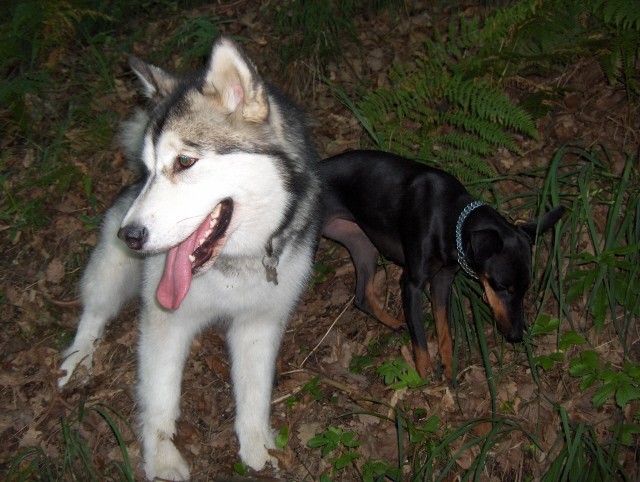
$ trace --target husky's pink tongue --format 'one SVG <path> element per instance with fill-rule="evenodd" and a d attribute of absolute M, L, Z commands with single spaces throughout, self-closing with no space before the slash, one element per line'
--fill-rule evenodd
<path fill-rule="evenodd" d="M 192 276 L 192 264 L 189 257 L 194 251 L 198 245 L 198 241 L 210 227 L 210 221 L 208 216 L 200 227 L 190 236 L 184 241 L 169 251 L 166 261 L 163 275 L 159 283 L 156 295 L 159 303 L 165 308 L 173 310 L 178 309 L 188 292 L 191 284 Z"/>

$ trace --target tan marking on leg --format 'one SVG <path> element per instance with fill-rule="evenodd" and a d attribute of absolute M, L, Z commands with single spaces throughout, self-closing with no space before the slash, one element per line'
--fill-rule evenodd
<path fill-rule="evenodd" d="M 403 321 L 396 319 L 385 312 L 380 305 L 375 294 L 374 281 L 374 276 L 368 283 L 365 290 L 365 297 L 370 308 L 377 319 L 387 326 L 395 330 L 400 328 L 404 325 Z"/>
<path fill-rule="evenodd" d="M 414 353 L 415 359 L 416 369 L 418 373 L 422 378 L 426 378 L 432 370 L 431 367 L 431 361 L 429 353 L 427 348 L 421 348 L 414 344 Z"/>
<path fill-rule="evenodd" d="M 439 352 L 444 368 L 444 374 L 449 380 L 453 380 L 453 355 L 452 338 L 450 332 L 447 313 L 447 310 L 443 307 L 436 306 L 435 300 L 432 304 L 433 313 L 437 332 Z"/>
<path fill-rule="evenodd" d="M 483 277 L 481 280 L 485 293 L 486 299 L 492 311 L 494 317 L 502 333 L 510 333 L 512 329 L 511 322 L 507 309 L 503 302 L 491 287 L 487 279 Z"/>

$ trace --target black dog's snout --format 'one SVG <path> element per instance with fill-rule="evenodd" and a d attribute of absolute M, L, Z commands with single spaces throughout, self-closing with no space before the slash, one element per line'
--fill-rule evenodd
<path fill-rule="evenodd" d="M 506 340 L 511 343 L 519 343 L 523 341 L 523 335 L 522 331 L 514 331 L 516 330 L 504 335 Z"/>
<path fill-rule="evenodd" d="M 120 228 L 118 232 L 118 236 L 121 240 L 125 242 L 130 249 L 137 250 L 141 250 L 148 238 L 148 233 L 147 228 L 135 225 L 131 225 Z"/>

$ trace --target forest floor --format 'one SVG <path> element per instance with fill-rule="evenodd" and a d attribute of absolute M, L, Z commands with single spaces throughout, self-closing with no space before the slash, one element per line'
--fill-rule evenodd
<path fill-rule="evenodd" d="M 329 276 L 319 276 L 308 288 L 289 325 L 282 344 L 280 370 L 273 392 L 273 428 L 288 427 L 288 441 L 280 456 L 280 467 L 249 475 L 257 480 L 318 480 L 321 474 L 331 474 L 334 480 L 360 480 L 364 460 L 398 461 L 398 438 L 394 407 L 402 410 L 419 427 L 433 414 L 440 418 L 432 443 L 443 440 L 447 433 L 470 420 L 493 416 L 483 361 L 476 347 L 458 344 L 456 386 L 434 376 L 424 388 L 391 390 L 375 370 L 381 363 L 401 357 L 411 365 L 409 335 L 396 335 L 352 306 L 355 278 L 347 250 L 323 239 L 315 260 Z M 130 305 L 110 325 L 94 356 L 93 376 L 85 382 L 77 375 L 62 392 L 55 387 L 63 348 L 71 341 L 81 309 L 77 301 L 77 283 L 91 247 L 97 242 L 98 230 L 81 216 L 88 214 L 86 187 L 77 182 L 62 193 L 52 192 L 45 224 L 37 229 L 25 229 L 11 237 L 2 227 L 0 283 L 4 303 L 0 304 L 0 439 L 0 460 L 8 461 L 23 448 L 37 446 L 53 457 L 61 452 L 63 420 L 76 420 L 82 408 L 101 406 L 117 411 L 130 426 L 118 421 L 138 481 L 143 479 L 139 442 L 136 436 L 135 365 L 137 302 Z M 580 391 L 564 365 L 542 374 L 538 384 L 533 378 L 524 348 L 507 344 L 489 324 L 484 331 L 490 345 L 499 411 L 517 422 L 518 429 L 508 432 L 493 446 L 482 475 L 482 480 L 538 480 L 545 472 L 553 454 L 557 454 L 562 426 L 556 404 L 565 407 L 573 422 L 586 421 L 604 435 L 613 421 L 609 407 L 597 410 L 591 404 L 592 391 Z M 507 154 L 493 160 L 497 172 L 508 175 L 528 167 L 546 166 L 557 149 L 568 142 L 611 146 L 611 171 L 620 172 L 624 163 L 623 148 L 638 142 L 638 133 L 628 129 L 628 106 L 623 93 L 610 88 L 596 61 L 583 61 L 537 82 L 564 86 L 566 94 L 552 103 L 549 113 L 537 121 L 539 140 L 523 140 L 525 154 L 518 158 Z M 190 464 L 194 480 L 219 480 L 237 476 L 238 448 L 234 430 L 234 407 L 224 335 L 210 330 L 197 337 L 186 366 L 177 443 Z M 264 77 L 287 92 L 309 113 L 317 146 L 323 157 L 361 146 L 365 135 L 356 119 L 333 94 L 327 84 L 312 76 L 315 66 L 296 62 L 284 70 L 272 58 L 280 40 L 270 25 L 263 22 L 255 2 L 239 1 L 198 8 L 189 15 L 217 15 L 230 22 L 221 25 L 222 33 L 246 37 L 242 44 Z M 434 28 L 446 26 L 447 13 L 416 9 L 396 17 L 385 13 L 357 20 L 357 41 L 345 41 L 343 62 L 324 66 L 324 73 L 336 86 L 351 92 L 364 78 L 370 86 L 385 85 L 387 69 L 395 61 L 407 60 Z M 92 194 L 100 211 L 109 205 L 123 186 L 134 178 L 115 143 L 90 158 L 73 161 L 92 182 Z M 87 410 L 81 423 L 72 422 L 86 442 L 99 468 L 122 458 L 110 427 L 95 410 Z M 357 449 L 360 459 L 340 470 L 332 469 L 332 455 L 322 458 L 319 449 L 310 448 L 306 442 L 331 426 L 355 433 L 362 443 Z M 95 99 L 95 109 L 112 109 L 121 119 L 133 111 L 138 101 L 136 80 L 127 72 L 124 53 L 120 71 L 114 73 L 116 89 L 108 96 Z M 132 53 L 145 60 L 148 52 L 158 48 L 176 23 L 167 19 L 146 25 L 144 33 L 134 44 Z M 399 268 L 389 266 L 379 286 L 388 311 L 400 314 Z M 611 331 L 592 334 L 605 358 L 615 365 L 623 359 L 621 347 L 609 339 Z M 453 474 L 462 474 L 480 452 L 475 444 L 457 459 Z M 539 354 L 555 350 L 556 338 L 548 336 L 534 348 Z M 638 453 L 621 454 L 621 464 L 635 474 Z M 354 374 L 352 359 L 370 355 L 372 363 Z M 476 424 L 467 437 L 488 434 L 491 424 Z M 16 160 L 16 172 L 31 161 L 28 148 Z M 430 352 L 437 355 L 433 326 L 428 326 Z M 469 438 L 459 437 L 451 442 L 450 453 L 463 446 Z M 546 450 L 533 450 L 528 434 L 534 434 Z M 81 142 L 84 131 L 66 133 L 73 142 Z M 637 335 L 632 345 L 636 358 L 640 348 Z M 580 315 L 580 302 L 571 308 Z"/>

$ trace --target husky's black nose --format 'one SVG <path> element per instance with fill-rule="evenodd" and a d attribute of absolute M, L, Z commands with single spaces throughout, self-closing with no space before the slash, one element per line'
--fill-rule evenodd
<path fill-rule="evenodd" d="M 141 250 L 148 237 L 148 233 L 147 228 L 135 225 L 131 225 L 120 228 L 118 232 L 118 236 L 121 240 L 125 242 L 130 249 L 137 250 Z"/>

